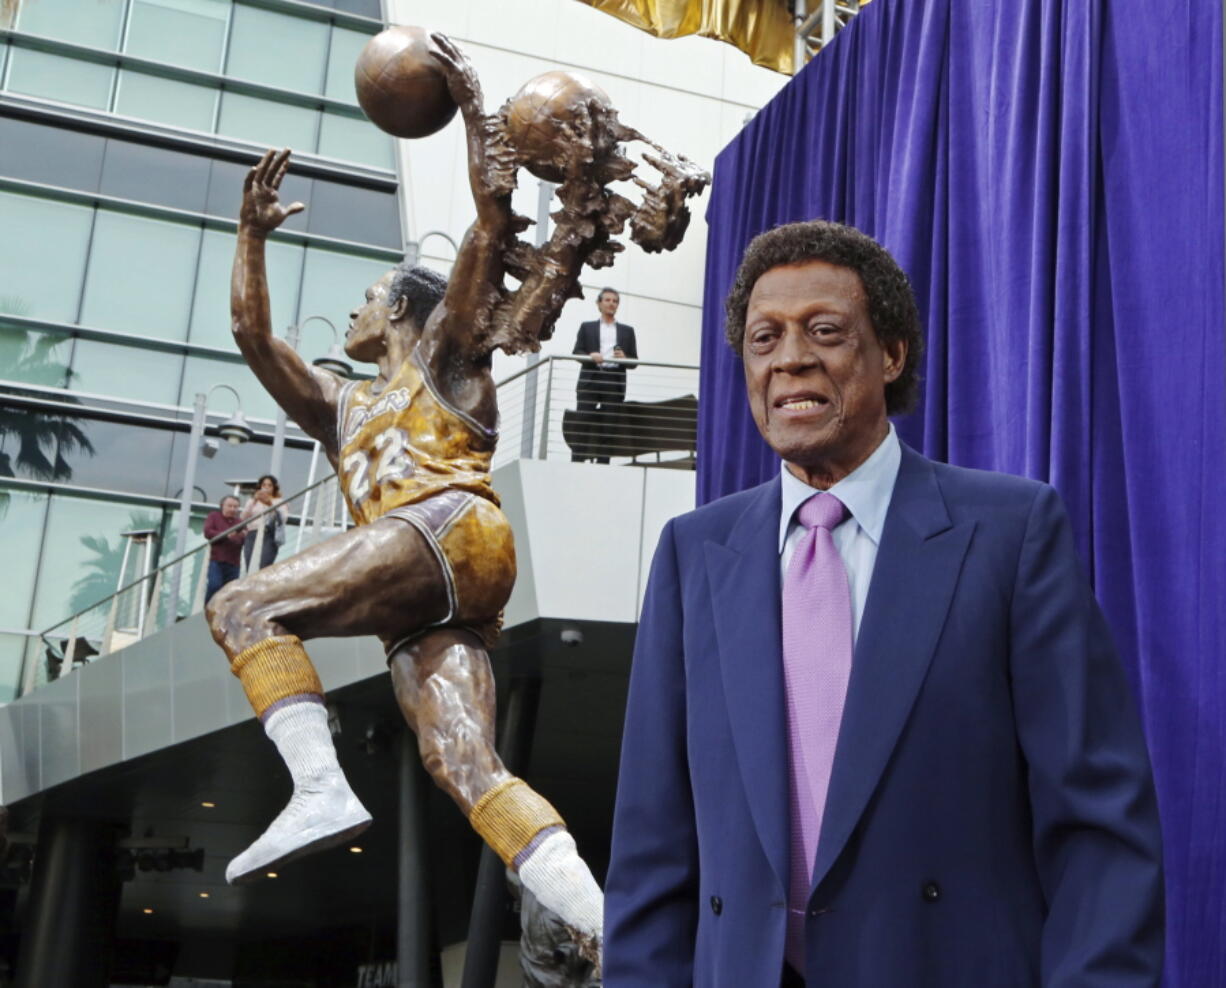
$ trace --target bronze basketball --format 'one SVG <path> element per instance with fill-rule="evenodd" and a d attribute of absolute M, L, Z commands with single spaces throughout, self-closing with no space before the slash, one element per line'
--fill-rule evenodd
<path fill-rule="evenodd" d="M 358 102 L 369 119 L 381 129 L 399 138 L 420 138 L 435 133 L 444 127 L 456 113 L 457 107 L 450 94 L 444 74 L 430 56 L 428 32 L 417 26 L 393 26 L 372 37 L 362 50 L 355 65 L 355 86 Z"/>
<path fill-rule="evenodd" d="M 558 70 L 545 73 L 527 82 L 509 102 L 506 109 L 507 133 L 512 144 L 520 155 L 527 169 L 539 178 L 554 182 L 561 181 L 563 176 L 554 163 L 563 159 L 571 141 L 562 125 L 573 117 L 579 107 L 595 101 L 612 110 L 612 105 L 606 93 L 592 81 L 579 73 Z"/>

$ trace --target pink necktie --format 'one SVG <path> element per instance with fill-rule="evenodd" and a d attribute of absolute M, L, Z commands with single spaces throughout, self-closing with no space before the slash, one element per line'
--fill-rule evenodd
<path fill-rule="evenodd" d="M 847 515 L 846 507 L 830 493 L 818 493 L 799 507 L 798 519 L 806 529 L 788 566 L 782 592 L 782 643 L 789 735 L 790 767 L 791 853 L 786 958 L 802 976 L 805 972 L 805 912 L 837 739 L 850 674 L 853 644 L 853 618 L 847 574 L 830 533 Z"/>

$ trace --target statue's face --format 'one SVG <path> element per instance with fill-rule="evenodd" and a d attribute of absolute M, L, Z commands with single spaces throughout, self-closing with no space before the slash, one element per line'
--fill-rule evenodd
<path fill-rule="evenodd" d="M 394 271 L 389 271 L 366 290 L 364 303 L 351 312 L 349 329 L 346 334 L 344 348 L 347 355 L 356 360 L 366 362 L 375 362 L 386 349 L 386 336 L 393 313 L 392 307 L 387 303 Z"/>

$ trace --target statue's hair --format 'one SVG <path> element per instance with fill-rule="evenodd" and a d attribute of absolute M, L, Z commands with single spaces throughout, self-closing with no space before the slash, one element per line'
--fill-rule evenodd
<path fill-rule="evenodd" d="M 409 314 L 419 328 L 424 328 L 431 314 L 442 299 L 447 287 L 447 278 L 429 269 L 402 262 L 396 266 L 388 292 L 388 305 L 392 305 L 402 297 L 407 298 L 409 305 Z"/>
<path fill-rule="evenodd" d="M 747 310 L 753 287 L 762 275 L 776 267 L 820 261 L 855 271 L 864 288 L 869 318 L 878 339 L 884 345 L 902 340 L 908 349 L 900 376 L 884 387 L 888 415 L 910 412 L 917 400 L 919 387 L 919 362 L 924 348 L 918 309 L 907 276 L 884 247 L 858 229 L 832 222 L 817 220 L 778 226 L 755 237 L 746 249 L 726 301 L 726 340 L 739 358 L 742 354 Z"/>

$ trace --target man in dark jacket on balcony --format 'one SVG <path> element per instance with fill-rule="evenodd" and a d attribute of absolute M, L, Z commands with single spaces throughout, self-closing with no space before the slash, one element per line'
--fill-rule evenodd
<path fill-rule="evenodd" d="M 581 323 L 573 352 L 591 359 L 581 366 L 576 392 L 577 408 L 589 443 L 595 443 L 595 426 L 597 407 L 624 401 L 626 386 L 626 371 L 634 367 L 638 356 L 634 327 L 614 320 L 620 301 L 618 291 L 605 287 L 596 300 L 601 319 Z M 593 448 L 580 447 L 572 452 L 572 461 L 591 459 L 599 463 L 608 463 L 608 456 L 593 455 Z"/>

